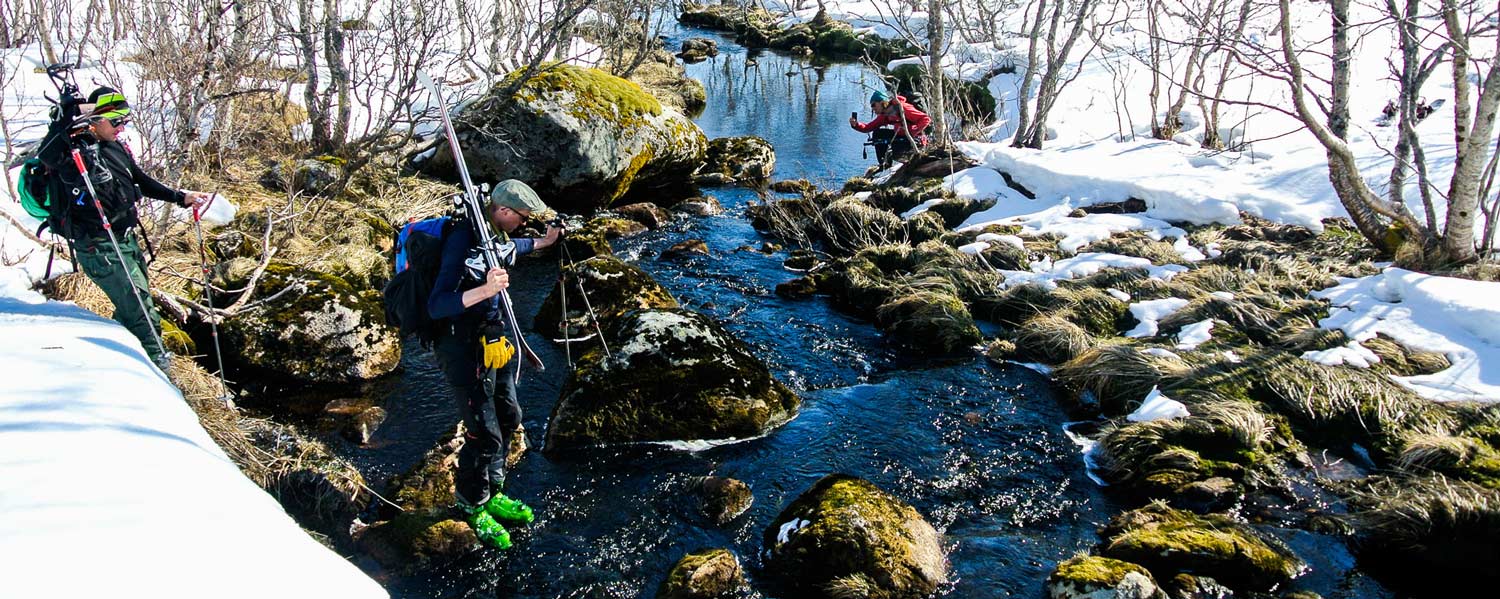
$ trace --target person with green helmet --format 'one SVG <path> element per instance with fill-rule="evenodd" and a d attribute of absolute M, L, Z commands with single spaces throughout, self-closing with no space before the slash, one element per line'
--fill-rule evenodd
<path fill-rule="evenodd" d="M 509 273 L 503 268 L 484 270 L 476 238 L 470 227 L 456 227 L 443 237 L 441 264 L 427 306 L 429 317 L 438 325 L 432 350 L 451 390 L 466 428 L 466 440 L 459 452 L 455 488 L 458 506 L 482 543 L 501 550 L 512 546 L 505 524 L 529 524 L 534 518 L 532 508 L 503 494 L 506 455 L 512 436 L 522 423 L 513 379 L 503 371 L 517 353 L 499 323 L 495 298 L 509 286 Z M 510 234 L 547 208 L 533 189 L 519 180 L 504 180 L 493 189 L 484 211 L 497 240 L 517 257 L 556 244 L 563 230 L 549 225 L 543 238 L 510 238 Z"/>
<path fill-rule="evenodd" d="M 870 144 L 875 146 L 879 164 L 883 167 L 889 166 L 889 161 L 901 159 L 915 149 L 927 145 L 926 129 L 932 121 L 929 116 L 908 102 L 904 96 L 891 94 L 883 90 L 876 90 L 870 98 L 870 106 L 876 117 L 867 123 L 860 123 L 856 115 L 851 115 L 849 123 L 852 128 L 863 133 L 873 133 Z"/>
<path fill-rule="evenodd" d="M 168 187 L 144 172 L 120 136 L 133 116 L 125 96 L 115 89 L 103 85 L 92 92 L 85 103 L 78 103 L 76 96 L 63 99 L 37 154 L 46 168 L 49 197 L 58 199 L 51 219 L 55 232 L 67 239 L 74 252 L 77 268 L 104 291 L 115 307 L 113 318 L 137 336 L 150 359 L 165 373 L 169 368 L 169 358 L 160 337 L 161 318 L 150 296 L 146 265 L 137 230 L 140 221 L 135 207 L 142 196 L 191 208 L 208 202 L 209 194 Z M 78 148 L 88 175 L 87 183 L 71 154 Z M 98 211 L 102 209 L 109 224 L 108 231 Z M 88 197 L 90 182 L 98 198 Z"/>

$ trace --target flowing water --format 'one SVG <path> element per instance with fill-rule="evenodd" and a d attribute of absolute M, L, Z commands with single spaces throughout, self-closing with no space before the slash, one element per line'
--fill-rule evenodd
<path fill-rule="evenodd" d="M 479 551 L 427 577 L 387 580 L 394 597 L 652 597 L 671 566 L 686 552 L 724 546 L 737 553 L 756 587 L 773 596 L 776 589 L 761 562 L 761 534 L 779 510 L 826 473 L 843 472 L 864 477 L 912 505 L 943 533 L 952 568 L 946 597 L 1042 597 L 1042 583 L 1056 563 L 1098 542 L 1093 529 L 1123 507 L 1086 476 L 1079 450 L 1061 430 L 1066 418 L 1045 378 L 1024 368 L 992 365 L 974 355 L 936 359 L 903 351 L 889 344 L 870 323 L 835 311 L 823 299 L 785 300 L 771 292 L 776 284 L 794 277 L 780 266 L 785 254 L 767 255 L 755 250 L 768 241 L 750 227 L 744 213 L 755 193 L 736 189 L 708 190 L 728 208 L 722 216 L 688 219 L 616 245 L 617 253 L 649 271 L 685 305 L 710 315 L 751 346 L 804 400 L 799 417 L 764 438 L 697 451 L 647 445 L 547 456 L 532 451 L 509 476 L 508 492 L 536 507 L 538 520 L 513 535 L 517 545 L 507 552 Z M 708 88 L 708 109 L 696 120 L 710 137 L 755 134 L 771 140 L 777 150 L 777 179 L 804 177 L 824 187 L 836 187 L 871 164 L 859 155 L 864 136 L 847 128 L 848 112 L 863 108 L 876 77 L 860 65 L 813 66 L 773 53 L 754 55 L 719 37 L 721 56 L 687 69 Z M 390 416 L 370 447 L 345 449 L 373 482 L 410 467 L 458 417 L 429 353 L 409 346 L 401 381 L 387 401 Z M 1351 571 L 1352 561 L 1339 543 L 1305 535 L 1290 535 L 1293 546 L 1313 563 L 1314 572 L 1298 583 L 1330 597 L 1385 596 L 1368 578 Z M 549 366 L 544 374 L 528 370 L 518 392 L 529 437 L 536 447 L 568 368 L 563 348 L 532 334 L 530 341 Z M 753 508 L 723 528 L 699 517 L 689 488 L 692 478 L 712 474 L 742 479 L 754 490 Z M 524 261 L 512 279 L 518 314 L 528 323 L 556 276 L 558 263 L 553 258 Z M 682 261 L 656 260 L 661 250 L 688 237 L 705 240 L 712 254 Z M 713 35 L 684 31 L 673 34 L 670 47 L 689 35 Z"/>

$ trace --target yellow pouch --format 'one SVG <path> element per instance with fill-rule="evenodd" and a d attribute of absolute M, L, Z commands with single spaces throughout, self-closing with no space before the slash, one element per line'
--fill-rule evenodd
<path fill-rule="evenodd" d="M 495 339 L 484 338 L 484 344 L 483 361 L 486 368 L 498 369 L 506 366 L 515 354 L 515 349 L 506 337 L 500 335 Z"/>

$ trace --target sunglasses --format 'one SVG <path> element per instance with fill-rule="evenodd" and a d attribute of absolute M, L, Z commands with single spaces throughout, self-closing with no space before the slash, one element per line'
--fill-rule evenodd
<path fill-rule="evenodd" d="M 107 119 L 111 126 L 117 128 L 123 127 L 131 122 L 131 118 L 128 116 L 124 116 L 120 117 Z"/>

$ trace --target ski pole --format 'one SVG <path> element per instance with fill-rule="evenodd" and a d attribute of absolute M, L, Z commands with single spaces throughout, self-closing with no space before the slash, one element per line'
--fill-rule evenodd
<path fill-rule="evenodd" d="M 574 367 L 571 357 L 571 335 L 568 323 L 566 274 L 564 266 L 564 254 L 559 247 L 558 256 L 558 266 L 559 270 L 558 281 L 561 302 L 559 324 L 565 347 L 565 355 L 570 369 Z M 560 235 L 558 243 L 566 243 Z"/>
<path fill-rule="evenodd" d="M 204 204 L 193 207 L 192 211 L 194 227 L 199 247 L 200 263 L 205 300 L 210 311 L 215 310 L 206 254 L 206 247 L 201 226 L 201 216 L 219 196 L 216 191 Z M 233 407 L 232 401 L 225 377 L 225 369 L 217 328 L 218 315 L 210 312 L 208 318 L 211 328 L 211 333 L 218 370 L 218 375 L 221 385 L 221 393 L 220 398 L 228 407 Z"/>
<path fill-rule="evenodd" d="M 134 296 L 152 334 L 153 340 L 164 357 L 167 353 L 158 328 L 159 323 L 153 322 L 154 311 L 149 309 L 141 294 L 142 290 L 137 285 L 131 276 L 117 237 L 99 199 L 81 152 L 77 147 L 72 147 L 71 152 L 72 158 L 82 177 L 93 204 L 101 220 L 103 228 L 109 239 L 125 276 L 130 285 Z"/>
<path fill-rule="evenodd" d="M 594 325 L 595 332 L 599 339 L 602 347 L 608 358 L 612 358 L 612 355 L 607 345 L 607 341 L 603 332 L 602 327 L 596 313 L 593 309 L 587 295 L 585 288 L 583 287 L 581 278 L 575 276 L 575 282 L 577 285 L 584 304 L 586 311 Z M 576 270 L 577 262 L 573 260 L 571 253 L 564 243 L 562 250 L 569 264 L 574 265 Z"/>

